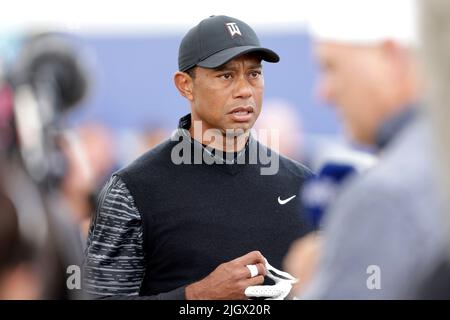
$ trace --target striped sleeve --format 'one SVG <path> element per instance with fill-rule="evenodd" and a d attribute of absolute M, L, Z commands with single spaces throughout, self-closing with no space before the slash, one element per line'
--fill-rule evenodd
<path fill-rule="evenodd" d="M 90 226 L 85 254 L 84 271 L 84 289 L 86 293 L 95 297 L 120 296 L 135 296 L 139 295 L 140 286 L 144 276 L 145 267 L 143 247 L 143 239 L 142 220 L 131 195 L 123 181 L 117 176 L 113 176 L 103 189 L 99 201 L 99 205 Z"/>

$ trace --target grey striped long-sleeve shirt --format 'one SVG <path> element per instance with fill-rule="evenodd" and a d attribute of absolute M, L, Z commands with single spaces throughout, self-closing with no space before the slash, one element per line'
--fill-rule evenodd
<path fill-rule="evenodd" d="M 89 294 L 101 296 L 124 295 L 138 295 L 145 268 L 144 261 L 141 218 L 133 199 L 125 185 L 118 176 L 113 176 L 104 188 L 100 196 L 99 208 L 94 217 L 90 227 L 85 255 L 84 278 L 84 289 Z"/>
<path fill-rule="evenodd" d="M 146 299 L 184 299 L 184 286 L 167 293 L 162 293 L 155 296 L 139 297 L 140 286 L 145 274 L 145 256 L 143 248 L 143 231 L 141 215 L 136 207 L 132 196 L 123 181 L 117 176 L 112 176 L 102 191 L 100 196 L 98 209 L 94 216 L 89 230 L 84 265 L 84 278 L 83 287 L 86 293 L 95 298 Z"/>

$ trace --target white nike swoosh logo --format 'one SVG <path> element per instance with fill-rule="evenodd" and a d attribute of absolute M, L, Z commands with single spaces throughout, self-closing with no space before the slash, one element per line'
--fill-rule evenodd
<path fill-rule="evenodd" d="M 283 205 L 287 203 L 296 197 L 296 195 L 293 195 L 293 196 L 284 200 L 281 200 L 279 196 L 278 199 L 278 203 L 281 205 Z"/>

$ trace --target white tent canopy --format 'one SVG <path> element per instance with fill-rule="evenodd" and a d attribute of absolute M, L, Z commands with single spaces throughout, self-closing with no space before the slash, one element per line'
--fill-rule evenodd
<path fill-rule="evenodd" d="M 106 33 L 113 34 L 142 32 L 155 34 L 182 33 L 206 17 L 223 14 L 235 17 L 248 23 L 259 32 L 272 33 L 301 30 L 308 27 L 319 37 L 357 41 L 372 40 L 391 35 L 403 39 L 411 40 L 413 20 L 411 3 L 415 0 L 265 0 L 225 0 L 221 1 L 205 0 L 173 0 L 151 1 L 147 0 L 105 1 L 79 0 L 42 0 L 38 1 L 14 0 L 0 10 L 0 34 L 14 31 L 35 28 L 53 29 L 79 33 Z"/>
<path fill-rule="evenodd" d="M 73 0 L 42 0 L 38 1 L 17 0 L 9 2 L 7 6 L 0 11 L 0 31 L 24 29 L 35 27 L 52 27 L 68 31 L 87 33 L 105 32 L 109 33 L 150 32 L 154 33 L 163 32 L 180 32 L 208 16 L 224 14 L 243 20 L 260 30 L 277 32 L 301 28 L 304 24 L 306 13 L 305 8 L 314 1 L 300 0 L 301 1 L 284 0 L 271 1 L 253 0 L 248 1 L 236 0 L 215 1 L 209 0 L 178 1 L 172 0 L 155 1 L 143 0 L 111 1 Z"/>

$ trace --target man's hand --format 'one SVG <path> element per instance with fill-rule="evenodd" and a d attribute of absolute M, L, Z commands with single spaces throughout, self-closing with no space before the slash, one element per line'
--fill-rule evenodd
<path fill-rule="evenodd" d="M 247 287 L 262 284 L 266 273 L 265 260 L 262 254 L 258 251 L 254 251 L 245 255 L 220 265 L 211 273 L 205 278 L 186 287 L 185 295 L 187 300 L 228 300 L 249 299 L 245 296 L 244 292 Z M 245 265 L 256 265 L 258 271 L 258 275 L 252 278 L 249 270 Z"/>

